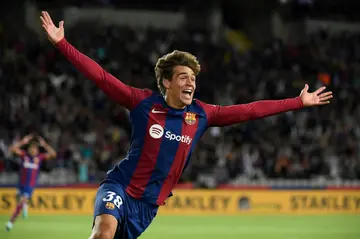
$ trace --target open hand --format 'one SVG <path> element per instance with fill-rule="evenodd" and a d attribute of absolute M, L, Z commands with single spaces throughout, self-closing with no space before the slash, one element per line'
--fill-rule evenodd
<path fill-rule="evenodd" d="M 38 139 L 40 146 L 45 146 L 46 145 L 46 141 L 41 137 L 39 135 Z"/>
<path fill-rule="evenodd" d="M 64 21 L 60 21 L 59 23 L 59 27 L 56 27 L 53 22 L 48 12 L 44 11 L 42 11 L 42 16 L 40 16 L 41 21 L 42 23 L 42 27 L 44 28 L 48 38 L 51 43 L 54 44 L 58 43 L 60 40 L 64 38 Z"/>
<path fill-rule="evenodd" d="M 32 134 L 28 134 L 30 135 L 26 135 L 22 140 L 23 145 L 24 144 L 28 144 L 33 137 L 33 135 Z"/>
<path fill-rule="evenodd" d="M 314 92 L 310 93 L 309 91 L 308 93 L 309 88 L 310 87 L 306 84 L 300 94 L 300 97 L 303 103 L 304 107 L 315 106 L 328 104 L 331 102 L 329 101 L 332 97 L 333 98 L 332 92 L 331 91 L 322 93 L 326 88 L 325 86 L 321 87 Z"/>

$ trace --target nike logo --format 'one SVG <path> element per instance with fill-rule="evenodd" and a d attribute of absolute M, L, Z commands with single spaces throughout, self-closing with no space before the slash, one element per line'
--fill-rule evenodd
<path fill-rule="evenodd" d="M 152 113 L 157 114 L 162 114 L 167 112 L 164 111 L 160 111 L 153 109 L 152 108 Z"/>

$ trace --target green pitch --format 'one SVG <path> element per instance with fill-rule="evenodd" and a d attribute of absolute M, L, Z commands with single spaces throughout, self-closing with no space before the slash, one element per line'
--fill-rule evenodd
<path fill-rule="evenodd" d="M 247 238 L 252 239 L 360 239 L 360 216 L 352 215 L 347 216 L 343 215 L 329 216 L 287 216 L 279 215 L 277 216 L 172 216 L 158 216 L 146 232 L 142 235 L 141 239 L 232 239 Z M 11 232 L 6 232 L 4 226 L 8 218 L 7 216 L 0 216 L 0 239 L 41 239 L 45 238 L 56 239 L 86 239 L 90 236 L 92 220 L 91 216 L 30 216 L 27 220 L 19 219 Z"/>

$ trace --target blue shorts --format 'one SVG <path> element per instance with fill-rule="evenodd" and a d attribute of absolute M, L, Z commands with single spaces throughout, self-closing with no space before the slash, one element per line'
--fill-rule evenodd
<path fill-rule="evenodd" d="M 139 237 L 146 229 L 150 224 L 157 213 L 158 207 L 157 205 L 148 204 L 142 201 L 135 199 L 126 193 L 122 186 L 114 183 L 105 182 L 98 189 L 95 202 L 94 215 L 94 221 L 96 216 L 103 214 L 109 214 L 115 217 L 118 221 L 118 227 L 114 239 L 134 239 Z"/>
<path fill-rule="evenodd" d="M 17 194 L 18 196 L 22 196 L 28 198 L 28 199 L 31 198 L 32 195 L 34 190 L 34 187 L 26 186 L 19 185 L 17 190 Z"/>

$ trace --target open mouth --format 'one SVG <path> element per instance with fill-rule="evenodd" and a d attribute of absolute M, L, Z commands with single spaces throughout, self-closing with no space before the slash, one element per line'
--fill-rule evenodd
<path fill-rule="evenodd" d="M 191 97 L 193 92 L 192 90 L 188 89 L 187 90 L 183 90 L 182 93 L 187 96 Z"/>

